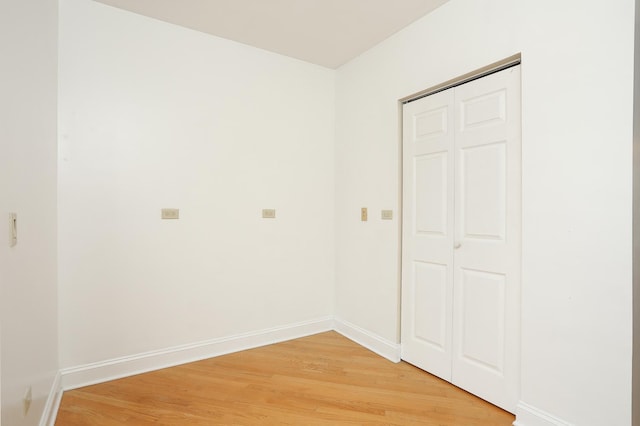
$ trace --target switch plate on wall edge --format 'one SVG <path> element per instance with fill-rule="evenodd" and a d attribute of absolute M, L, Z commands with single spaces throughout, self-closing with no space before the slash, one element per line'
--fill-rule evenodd
<path fill-rule="evenodd" d="M 13 247 L 17 245 L 17 213 L 9 213 L 9 247 Z"/>

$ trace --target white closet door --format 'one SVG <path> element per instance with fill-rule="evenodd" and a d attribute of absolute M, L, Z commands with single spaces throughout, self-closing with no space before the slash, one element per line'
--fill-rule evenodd
<path fill-rule="evenodd" d="M 520 275 L 521 226 L 520 79 L 519 65 L 405 105 L 403 113 L 404 140 L 403 211 L 402 358 L 511 412 L 515 410 L 519 391 Z"/>
<path fill-rule="evenodd" d="M 519 65 L 457 87 L 455 91 L 455 165 L 456 169 L 455 202 L 455 248 L 454 252 L 453 357 L 452 382 L 457 385 L 501 407 L 513 412 L 516 406 L 519 389 L 521 216 L 521 161 L 520 68 Z"/>
<path fill-rule="evenodd" d="M 402 338 L 402 358 L 448 381 L 451 377 L 453 270 L 453 239 L 454 165 L 453 90 L 448 90 L 405 105 L 403 123 L 404 140 L 403 155 L 404 166 L 403 242 Z"/>

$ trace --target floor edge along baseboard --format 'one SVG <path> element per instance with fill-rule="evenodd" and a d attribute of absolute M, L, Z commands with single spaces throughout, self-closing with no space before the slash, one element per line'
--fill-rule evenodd
<path fill-rule="evenodd" d="M 516 413 L 516 419 L 512 426 L 574 426 L 574 425 L 556 417 L 553 415 L 537 408 L 524 402 L 520 401 L 517 406 Z"/>
<path fill-rule="evenodd" d="M 391 361 L 396 363 L 401 361 L 400 355 L 401 353 L 400 344 L 389 341 L 360 327 L 339 318 L 334 318 L 334 330 L 339 333 L 362 346 Z"/>
<path fill-rule="evenodd" d="M 55 376 L 41 416 L 39 426 L 54 426 L 58 409 L 61 401 L 63 391 L 61 385 L 61 373 L 58 371 Z"/>
<path fill-rule="evenodd" d="M 310 335 L 333 330 L 333 321 L 331 317 L 324 317 L 318 319 L 216 339 L 139 354 L 69 368 L 61 369 L 61 387 L 65 391 L 156 370 L 258 347 L 294 339 Z"/>

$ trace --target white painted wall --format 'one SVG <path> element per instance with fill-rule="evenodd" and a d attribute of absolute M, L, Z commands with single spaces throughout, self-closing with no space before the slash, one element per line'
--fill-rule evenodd
<path fill-rule="evenodd" d="M 57 88 L 57 1 L 39 0 L 26 2 L 19 1 L 3 2 L 0 18 L 0 315 L 0 424 L 8 426 L 38 425 L 58 369 L 56 221 L 56 180 L 57 158 L 56 152 Z M 18 245 L 12 248 L 8 246 L 8 212 L 16 212 L 18 216 Z M 27 416 L 23 414 L 22 398 L 30 385 L 32 389 L 33 402 Z"/>
<path fill-rule="evenodd" d="M 599 2 L 569 1 L 453 0 L 338 70 L 336 100 L 336 315 L 388 340 L 398 341 L 399 227 L 379 220 L 379 208 L 399 208 L 398 99 L 518 53 L 522 52 L 523 170 L 523 261 L 522 402 L 517 418 L 523 426 L 549 425 L 538 410 L 579 426 L 628 425 L 631 420 L 631 295 L 632 149 L 634 0 Z M 372 208 L 370 222 L 359 222 L 359 207 Z"/>
<path fill-rule="evenodd" d="M 61 366 L 65 368 L 325 317 L 333 311 L 334 253 L 334 71 L 144 17 L 87 0 L 62 0 L 60 11 L 60 118 L 59 221 Z M 160 208 L 180 208 L 179 221 L 160 221 Z M 277 208 L 276 220 L 261 219 L 262 208 Z"/>

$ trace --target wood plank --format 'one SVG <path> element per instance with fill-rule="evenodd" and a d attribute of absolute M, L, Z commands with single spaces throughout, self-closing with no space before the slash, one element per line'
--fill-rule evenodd
<path fill-rule="evenodd" d="M 65 392 L 58 413 L 56 426 L 173 425 L 261 425 L 268 424 L 291 425 L 415 425 L 438 426 L 510 426 L 515 419 L 512 415 L 404 362 L 393 364 L 335 332 L 328 332 L 295 340 L 209 359 Z"/>

